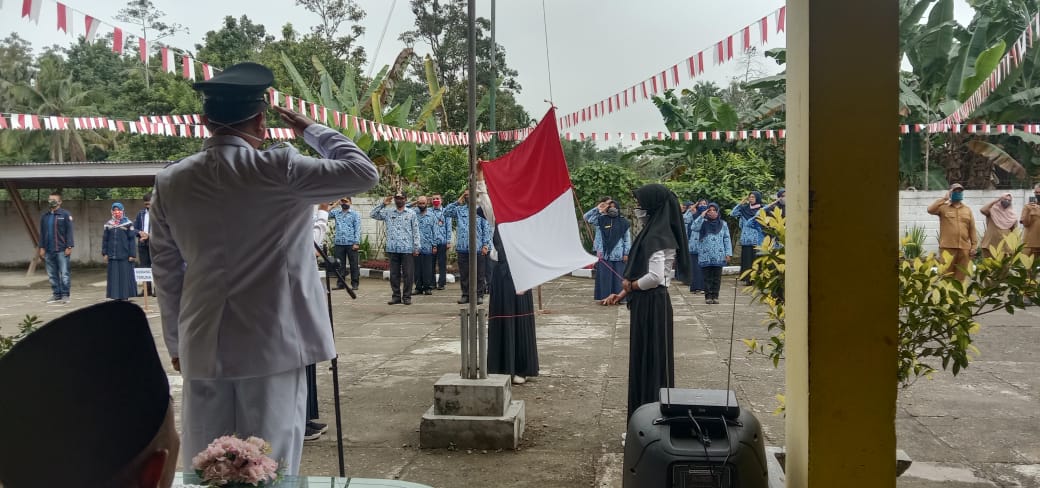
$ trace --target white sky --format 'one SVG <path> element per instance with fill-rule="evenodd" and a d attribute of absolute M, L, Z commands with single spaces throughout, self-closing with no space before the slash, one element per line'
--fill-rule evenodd
<path fill-rule="evenodd" d="M 553 96 L 561 115 L 599 101 L 682 61 L 694 53 L 707 48 L 705 79 L 724 85 L 739 72 L 735 62 L 717 66 L 710 64 L 711 47 L 722 39 L 780 7 L 781 0 L 732 0 L 728 2 L 677 0 L 543 0 L 546 7 Z M 518 71 L 522 90 L 518 100 L 536 120 L 549 108 L 543 100 L 550 98 L 542 5 L 538 0 L 497 0 L 497 42 L 505 47 L 508 65 Z M 167 21 L 187 26 L 191 32 L 163 40 L 171 46 L 192 49 L 208 31 L 218 29 L 226 15 L 237 17 L 245 14 L 277 36 L 285 22 L 291 22 L 298 32 L 306 32 L 318 19 L 291 0 L 152 0 L 167 16 Z M 408 0 L 357 0 L 368 14 L 363 22 L 367 30 L 362 42 L 371 61 L 384 26 L 390 20 L 382 48 L 375 59 L 377 68 L 390 63 L 403 46 L 397 39 L 399 33 L 414 27 Z M 37 50 L 45 45 L 69 43 L 72 39 L 56 29 L 56 8 L 53 0 L 43 0 L 39 26 L 19 17 L 22 0 L 0 0 L 0 35 L 5 36 L 12 31 L 29 40 Z M 661 118 L 653 104 L 649 100 L 570 130 L 575 131 L 639 132 L 664 130 Z M 65 0 L 68 5 L 132 33 L 131 27 L 114 21 L 116 13 L 126 2 L 111 0 Z M 963 0 L 956 0 L 956 19 L 966 25 L 973 13 Z M 770 16 L 770 42 L 764 49 L 782 46 L 785 38 L 775 32 L 775 16 Z M 478 0 L 478 16 L 490 17 L 490 0 Z M 687 77 L 684 65 L 680 64 L 680 87 L 690 87 L 695 82 Z M 75 16 L 75 33 L 82 34 L 82 17 Z M 764 59 L 760 67 L 774 70 L 772 60 Z M 752 28 L 752 40 L 758 41 L 757 25 Z"/>

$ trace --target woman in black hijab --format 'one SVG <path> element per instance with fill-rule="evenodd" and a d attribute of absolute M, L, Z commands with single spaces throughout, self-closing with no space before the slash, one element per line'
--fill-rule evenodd
<path fill-rule="evenodd" d="M 673 330 L 673 312 L 668 291 L 670 270 L 674 266 L 680 269 L 689 269 L 688 241 L 679 200 L 668 188 L 660 184 L 648 184 L 634 191 L 639 206 L 634 212 L 643 225 L 632 246 L 624 275 L 623 294 L 610 296 L 607 301 L 615 303 L 625 296 L 629 297 L 630 319 L 630 348 L 628 392 L 628 418 L 641 405 L 658 401 L 660 387 L 674 387 Z"/>

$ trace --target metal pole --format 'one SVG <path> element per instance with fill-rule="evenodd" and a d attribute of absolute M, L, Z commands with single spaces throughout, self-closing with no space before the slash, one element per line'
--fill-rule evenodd
<path fill-rule="evenodd" d="M 489 115 L 490 119 L 489 128 L 492 134 L 489 146 L 489 160 L 496 157 L 496 105 L 497 83 L 497 68 L 496 57 L 497 45 L 495 40 L 496 18 L 496 0 L 491 0 L 491 30 L 490 34 L 491 40 L 490 67 L 491 79 L 489 89 Z"/>
<path fill-rule="evenodd" d="M 468 60 L 467 64 L 468 74 L 468 130 L 469 166 L 468 191 L 469 195 L 468 204 L 469 240 L 469 287 L 468 320 L 469 324 L 466 337 L 461 338 L 470 344 L 475 344 L 477 330 L 474 326 L 477 307 L 478 260 L 480 255 L 480 250 L 477 246 L 477 236 L 479 229 L 476 212 L 476 173 L 477 169 L 476 122 L 476 0 L 468 0 Z M 467 371 L 466 379 L 476 379 L 476 371 Z M 468 350 L 471 360 L 468 364 L 472 364 L 476 350 Z"/>
<path fill-rule="evenodd" d="M 467 314 L 468 310 L 466 309 L 460 309 L 460 327 L 461 349 L 461 353 L 460 376 L 463 378 L 470 378 L 469 367 L 469 341 L 468 343 L 469 318 Z"/>
<path fill-rule="evenodd" d="M 487 379 L 487 369 L 486 365 L 487 351 L 486 330 L 487 332 L 486 310 L 479 308 L 477 318 L 478 357 L 479 379 Z"/>

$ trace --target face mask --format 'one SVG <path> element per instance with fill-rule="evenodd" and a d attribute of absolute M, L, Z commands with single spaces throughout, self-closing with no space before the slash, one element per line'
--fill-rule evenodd
<path fill-rule="evenodd" d="M 950 198 L 952 202 L 961 202 L 963 199 L 963 192 L 952 192 Z"/>
<path fill-rule="evenodd" d="M 705 212 L 708 208 L 708 206 L 706 205 L 701 205 L 697 207 L 698 212 Z"/>
<path fill-rule="evenodd" d="M 225 128 L 241 136 L 258 142 L 259 143 L 263 143 L 265 139 L 256 136 L 237 129 L 227 124 L 211 121 L 209 122 L 218 127 Z M 246 121 L 261 115 L 258 113 L 252 117 L 242 120 L 233 124 L 238 124 Z M 266 134 L 266 128 L 261 126 L 262 133 Z"/>
<path fill-rule="evenodd" d="M 56 200 L 48 200 L 48 203 L 49 207 L 53 209 L 58 207 L 59 206 L 59 202 Z"/>
<path fill-rule="evenodd" d="M 341 204 L 342 211 L 343 210 L 349 210 L 350 206 L 350 204 Z"/>
<path fill-rule="evenodd" d="M 405 205 L 405 201 L 403 200 L 395 200 L 394 202 L 396 207 L 399 208 L 403 208 Z"/>
<path fill-rule="evenodd" d="M 646 210 L 641 208 L 635 208 L 634 210 L 634 214 L 636 218 L 640 220 L 644 220 L 648 218 L 648 214 Z"/>
<path fill-rule="evenodd" d="M 618 209 L 614 208 L 611 208 L 607 210 L 607 216 L 613 218 L 614 218 L 618 217 L 619 213 Z"/>
<path fill-rule="evenodd" d="M 780 196 L 778 200 L 780 205 L 784 205 L 785 203 L 785 196 Z"/>
<path fill-rule="evenodd" d="M 112 211 L 112 216 L 114 220 L 121 220 L 123 217 L 123 211 L 119 210 L 116 210 Z"/>
<path fill-rule="evenodd" d="M 434 199 L 432 203 L 433 203 L 434 207 L 436 208 L 440 207 L 441 203 L 441 200 L 437 199 Z"/>
<path fill-rule="evenodd" d="M 417 205 L 417 206 L 420 211 L 424 211 L 427 209 L 427 205 Z"/>
<path fill-rule="evenodd" d="M 1011 206 L 1012 202 L 1009 200 L 1004 200 L 1002 199 L 1000 203 L 1003 208 L 1007 208 Z"/>

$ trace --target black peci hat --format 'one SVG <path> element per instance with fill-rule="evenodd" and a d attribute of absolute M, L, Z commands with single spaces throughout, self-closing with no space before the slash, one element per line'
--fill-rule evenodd
<path fill-rule="evenodd" d="M 194 83 L 193 88 L 203 94 L 204 100 L 203 109 L 206 116 L 212 121 L 225 124 L 233 124 L 249 119 L 264 110 L 268 103 L 264 97 L 265 90 L 274 83 L 274 76 L 271 70 L 260 64 L 248 62 L 234 65 L 208 80 Z"/>
<path fill-rule="evenodd" d="M 144 312 L 137 305 L 115 301 L 80 309 L 54 320 L 28 335 L 0 359 L 0 429 L 0 483 L 9 488 L 36 487 L 92 486 L 109 480 L 130 464 L 152 441 L 160 431 L 170 406 L 169 384 Z"/>

